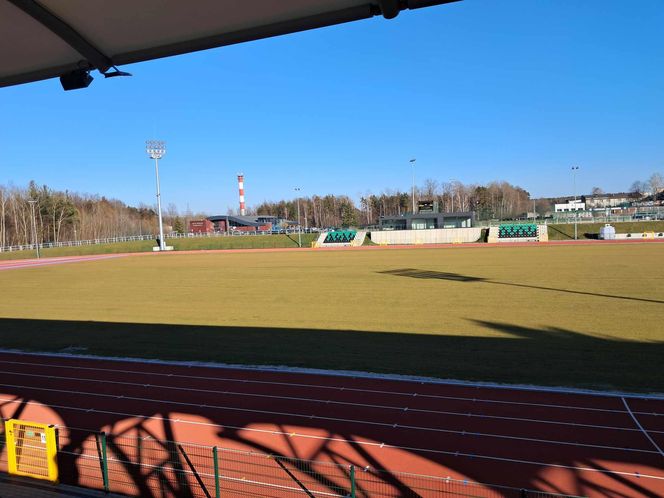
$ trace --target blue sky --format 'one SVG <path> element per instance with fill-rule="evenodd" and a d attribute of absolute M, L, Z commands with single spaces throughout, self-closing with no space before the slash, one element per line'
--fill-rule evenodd
<path fill-rule="evenodd" d="M 236 172 L 245 172 L 248 204 L 293 197 L 293 186 L 301 186 L 304 194 L 346 193 L 354 197 L 388 188 L 408 189 L 411 181 L 409 158 L 417 157 L 417 183 L 427 178 L 482 183 L 499 179 L 518 184 L 538 197 L 571 194 L 570 165 L 579 164 L 578 190 L 585 193 L 595 186 L 616 192 L 664 167 L 664 2 L 657 0 L 627 2 L 620 0 L 466 0 L 456 4 L 406 12 L 390 22 L 381 18 L 123 67 L 135 76 L 104 81 L 98 74 L 89 89 L 63 93 L 57 79 L 0 90 L 0 184 L 24 185 L 31 179 L 55 188 L 105 195 L 133 204 L 154 202 L 154 171 L 144 151 L 144 140 L 155 137 L 167 141 L 168 152 L 161 164 L 163 200 L 194 211 L 223 212 L 237 204 Z"/>

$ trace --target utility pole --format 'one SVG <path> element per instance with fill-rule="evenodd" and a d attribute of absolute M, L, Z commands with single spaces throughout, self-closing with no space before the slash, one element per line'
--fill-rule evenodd
<path fill-rule="evenodd" d="M 302 247 L 301 234 L 300 209 L 300 196 L 299 192 L 301 191 L 301 187 L 295 187 L 294 189 L 297 193 L 297 209 L 298 231 L 298 245 L 300 248 Z"/>
<path fill-rule="evenodd" d="M 35 213 L 35 205 L 37 204 L 38 200 L 28 200 L 29 204 L 31 205 L 33 231 L 33 242 L 35 246 L 36 251 L 37 259 L 40 259 L 40 253 L 39 244 L 37 238 L 36 218 Z"/>
<path fill-rule="evenodd" d="M 415 202 L 415 165 L 416 159 L 414 158 L 409 161 L 412 167 L 412 212 L 414 215 L 416 211 Z"/>
<path fill-rule="evenodd" d="M 579 169 L 579 166 L 572 166 L 573 183 L 574 201 L 574 209 L 575 213 L 574 222 L 574 240 L 578 240 L 578 230 L 577 226 L 578 222 L 578 209 L 577 205 L 576 182 L 576 174 Z"/>

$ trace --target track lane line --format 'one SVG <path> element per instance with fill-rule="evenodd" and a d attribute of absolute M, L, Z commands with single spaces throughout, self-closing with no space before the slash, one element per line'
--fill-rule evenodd
<path fill-rule="evenodd" d="M 428 453 L 460 457 L 464 457 L 511 463 L 533 465 L 543 467 L 558 468 L 596 473 L 607 475 L 615 475 L 638 478 L 648 478 L 664 482 L 664 475 L 659 476 L 647 474 L 594 468 L 542 462 L 538 461 L 517 459 L 478 454 L 403 446 L 367 441 L 353 440 L 299 433 L 294 435 L 301 438 L 334 442 L 339 442 L 352 445 L 356 444 L 366 446 Z M 24 404 L 69 410 L 87 413 L 97 413 L 136 418 L 143 420 L 154 420 L 173 423 L 179 423 L 197 426 L 204 426 L 222 429 L 228 429 L 283 436 L 293 437 L 293 433 L 283 431 L 259 429 L 226 425 L 172 418 L 160 416 L 150 416 L 121 412 L 74 407 L 0 397 L 0 400 L 5 401 L 10 404 Z"/>
<path fill-rule="evenodd" d="M 625 398 L 621 398 L 627 411 L 632 419 L 641 431 L 659 453 L 661 455 L 664 457 L 664 452 L 657 444 L 652 438 L 649 433 L 645 430 L 632 411 L 627 402 Z"/>
<path fill-rule="evenodd" d="M 656 451 L 642 449 L 617 447 L 612 446 L 524 437 L 477 432 L 415 426 L 411 425 L 334 417 L 318 415 L 255 409 L 205 404 L 205 409 L 274 415 L 312 420 L 322 420 L 334 422 L 381 427 L 392 429 L 403 429 L 459 435 L 521 441 L 525 442 L 599 449 L 621 452 L 651 454 L 657 454 Z M 127 400 L 150 403 L 195 407 L 200 408 L 204 406 L 199 403 L 192 403 L 180 401 L 145 398 L 140 397 L 67 390 L 7 384 L 0 383 L 4 387 L 69 394 L 120 400 Z"/>
<path fill-rule="evenodd" d="M 112 255 L 98 255 L 86 257 L 70 257 L 35 260 L 22 261 L 18 263 L 8 263 L 0 262 L 0 271 L 3 271 L 17 269 L 34 268 L 79 262 L 104 260 L 125 257 L 121 254 L 114 254 Z"/>
<path fill-rule="evenodd" d="M 465 418 L 469 417 L 494 420 L 501 420 L 511 422 L 524 422 L 596 429 L 632 432 L 640 432 L 639 428 L 612 426 L 530 418 L 505 416 L 427 409 L 354 402 L 292 396 L 274 395 L 224 390 L 219 390 L 182 387 L 145 383 L 139 383 L 101 379 L 96 379 L 36 374 L 0 370 L 0 374 L 61 380 L 79 382 L 101 382 L 108 384 L 150 389 L 154 388 L 174 391 L 260 398 L 289 401 L 306 402 L 329 405 L 337 405 L 403 412 L 453 416 Z M 655 430 L 650 433 L 664 434 L 664 431 Z"/>
<path fill-rule="evenodd" d="M 312 384 L 240 379 L 227 377 L 217 377 L 177 374 L 135 370 L 125 370 L 109 368 L 73 366 L 58 364 L 49 364 L 0 360 L 0 363 L 18 364 L 48 368 L 59 368 L 88 371 L 111 372 L 124 374 L 151 375 L 170 378 L 178 378 L 190 380 L 197 380 L 227 382 L 232 382 L 244 384 L 272 385 L 292 387 L 299 387 L 376 394 L 411 397 L 415 396 L 425 398 L 468 402 L 500 404 L 533 407 L 550 408 L 596 412 L 624 414 L 624 410 L 617 409 L 586 407 L 546 403 L 534 403 L 473 397 L 453 396 L 417 393 L 412 392 L 383 390 Z M 650 412 L 634 412 L 643 415 L 664 415 L 664 413 Z M 495 390 L 489 387 L 482 389 Z M 583 394 L 574 394 L 579 397 Z"/>

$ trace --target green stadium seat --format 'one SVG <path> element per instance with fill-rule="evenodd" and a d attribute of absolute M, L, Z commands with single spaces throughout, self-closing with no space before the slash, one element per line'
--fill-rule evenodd
<path fill-rule="evenodd" d="M 335 231 L 329 232 L 324 240 L 324 243 L 349 243 L 353 241 L 357 233 L 355 230 L 339 230 Z"/>
<path fill-rule="evenodd" d="M 530 223 L 528 224 L 503 224 L 499 226 L 498 235 L 499 238 L 535 238 L 538 236 L 537 225 Z"/>

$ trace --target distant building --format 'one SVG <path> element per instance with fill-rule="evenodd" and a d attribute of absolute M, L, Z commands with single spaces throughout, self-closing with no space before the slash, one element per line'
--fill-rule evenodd
<path fill-rule="evenodd" d="M 210 233 L 214 232 L 214 224 L 210 221 L 206 219 L 201 220 L 190 220 L 188 229 L 189 233 Z"/>
<path fill-rule="evenodd" d="M 234 231 L 250 232 L 259 231 L 269 231 L 296 226 L 298 223 L 288 220 L 280 219 L 275 216 L 263 215 L 246 216 L 230 215 L 209 216 L 207 220 L 214 224 L 214 230 L 219 232 Z"/>
<path fill-rule="evenodd" d="M 586 208 L 586 204 L 581 200 L 570 200 L 565 203 L 556 203 L 554 207 L 555 212 L 567 212 L 584 211 Z"/>
<path fill-rule="evenodd" d="M 413 230 L 443 228 L 469 228 L 473 226 L 475 221 L 475 212 L 462 212 L 440 213 L 438 203 L 434 201 L 420 201 L 418 204 L 418 212 L 391 216 L 381 216 L 379 219 L 380 230 Z"/>
<path fill-rule="evenodd" d="M 612 194 L 600 194 L 596 195 L 582 196 L 582 200 L 586 203 L 586 208 L 591 210 L 595 209 L 618 208 L 623 209 L 629 207 L 633 201 L 639 200 L 632 193 L 614 193 Z"/>

